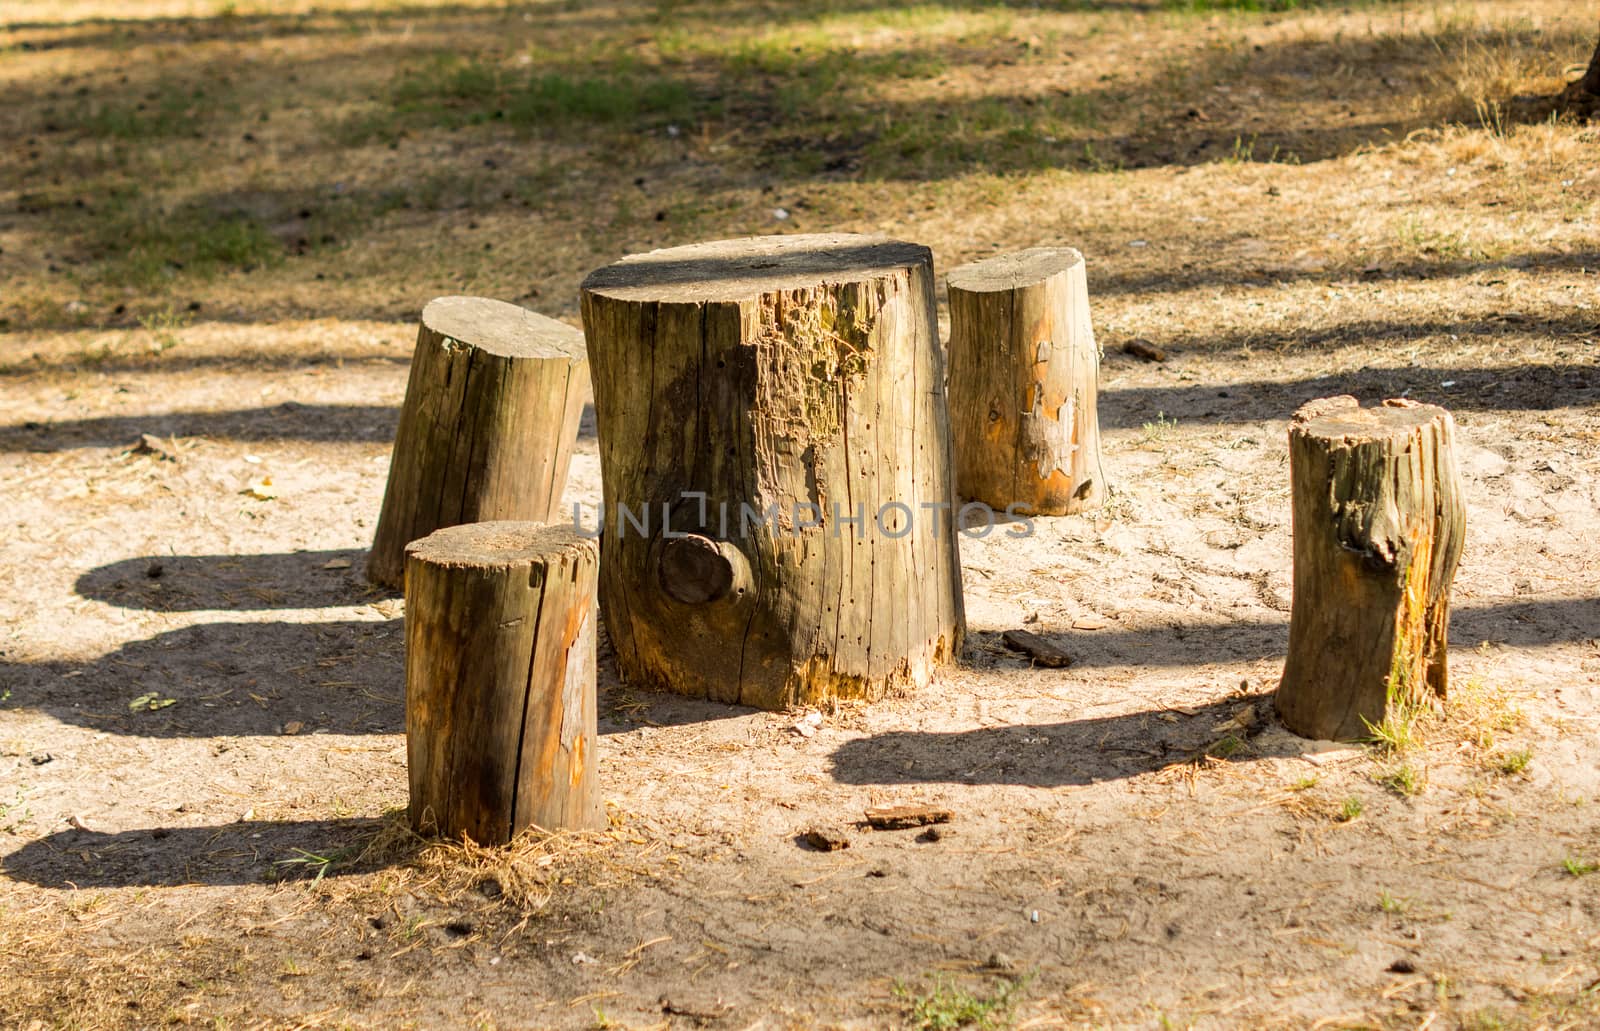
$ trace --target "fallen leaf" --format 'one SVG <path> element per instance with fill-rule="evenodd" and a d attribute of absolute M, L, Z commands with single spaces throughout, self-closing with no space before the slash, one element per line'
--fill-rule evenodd
<path fill-rule="evenodd" d="M 272 500 L 279 496 L 273 485 L 271 477 L 267 476 L 253 482 L 240 492 L 258 500 Z"/>
<path fill-rule="evenodd" d="M 299 733 L 305 727 L 302 721 L 290 721 L 283 724 L 282 733 L 285 735 L 294 735 Z"/>
<path fill-rule="evenodd" d="M 160 438 L 148 433 L 141 433 L 138 441 L 128 448 L 125 453 L 135 455 L 150 455 L 161 461 L 177 462 L 179 457 L 175 443 L 164 442 Z"/>
<path fill-rule="evenodd" d="M 1076 617 L 1071 624 L 1073 629 L 1093 631 L 1103 629 L 1109 625 L 1109 621 L 1100 616 L 1092 614 Z"/>
<path fill-rule="evenodd" d="M 1236 709 L 1230 719 L 1216 725 L 1212 728 L 1213 732 L 1218 734 L 1248 731 L 1255 727 L 1258 721 L 1257 713 L 1253 704 L 1247 704 Z"/>
<path fill-rule="evenodd" d="M 1326 750 L 1307 752 L 1300 755 L 1300 759 L 1317 766 L 1325 766 L 1353 759 L 1365 754 L 1359 748 L 1331 748 Z"/>
<path fill-rule="evenodd" d="M 350 568 L 352 564 L 350 560 L 346 559 L 332 559 L 321 567 L 326 570 L 338 570 Z"/>

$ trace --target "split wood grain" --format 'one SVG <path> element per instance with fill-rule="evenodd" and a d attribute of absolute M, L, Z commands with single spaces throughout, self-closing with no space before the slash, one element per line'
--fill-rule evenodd
<path fill-rule="evenodd" d="M 487 844 L 502 844 L 532 825 L 547 829 L 591 827 L 598 823 L 596 772 L 596 613 L 597 544 L 569 527 L 510 522 L 464 524 L 437 531 L 407 548 L 406 599 L 406 722 L 411 822 L 420 831 Z"/>
<path fill-rule="evenodd" d="M 401 587 L 405 566 L 404 547 L 441 527 L 495 520 L 551 522 L 557 519 L 579 421 L 589 388 L 583 336 L 579 330 L 508 303 L 476 297 L 444 297 L 425 306 L 399 422 L 386 490 L 367 567 L 369 581 L 388 587 Z"/>

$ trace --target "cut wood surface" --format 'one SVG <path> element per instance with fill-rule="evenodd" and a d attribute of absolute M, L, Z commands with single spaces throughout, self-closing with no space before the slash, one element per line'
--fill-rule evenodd
<path fill-rule="evenodd" d="M 582 828 L 598 823 L 596 784 L 596 612 L 597 544 L 569 527 L 490 521 L 444 529 L 410 545 L 406 554 L 406 722 L 411 821 L 420 830 L 452 838 L 465 834 L 480 844 L 503 843 L 527 827 Z"/>
<path fill-rule="evenodd" d="M 1098 506 L 1105 492 L 1097 417 L 1099 354 L 1090 319 L 1086 272 L 1082 256 L 1072 248 L 1034 248 L 961 266 L 947 276 L 951 326 L 949 392 L 958 495 L 1003 511 L 1015 503 L 1030 513 L 1060 515 Z"/>
<path fill-rule="evenodd" d="M 606 523 L 601 584 L 603 608 L 622 674 L 630 683 L 771 709 L 837 697 L 875 698 L 890 690 L 924 684 L 935 667 L 958 654 L 964 625 L 954 525 L 943 360 L 936 330 L 931 256 L 926 247 L 881 238 L 830 235 L 751 238 L 696 245 L 629 257 L 588 276 L 581 293 L 593 372 Z"/>
<path fill-rule="evenodd" d="M 902 829 L 950 822 L 954 815 L 948 808 L 917 804 L 874 806 L 865 812 L 865 820 L 871 828 L 881 830 Z"/>
<path fill-rule="evenodd" d="M 848 835 L 842 828 L 830 825 L 816 825 L 806 830 L 802 836 L 804 841 L 813 848 L 822 851 L 837 851 L 850 847 L 850 841 Z"/>
<path fill-rule="evenodd" d="M 1311 402 L 1297 413 L 1290 430 L 1294 579 L 1288 656 L 1275 703 L 1285 726 L 1299 735 L 1318 739 L 1351 740 L 1371 736 L 1394 706 L 1417 706 L 1448 691 L 1447 636 L 1450 588 L 1464 542 L 1465 512 L 1462 483 L 1455 456 L 1453 419 L 1445 409 L 1406 401 L 1386 401 L 1383 407 L 1361 408 L 1355 398 L 1339 397 Z"/>
<path fill-rule="evenodd" d="M 395 588 L 402 584 L 405 545 L 443 527 L 490 520 L 555 521 L 589 384 L 582 332 L 568 325 L 504 302 L 475 297 L 444 297 L 425 306 L 397 432 L 386 491 L 367 568 L 370 581 Z"/>

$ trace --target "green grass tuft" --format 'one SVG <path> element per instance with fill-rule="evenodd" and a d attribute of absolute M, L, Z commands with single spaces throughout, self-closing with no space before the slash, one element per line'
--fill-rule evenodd
<path fill-rule="evenodd" d="M 1565 872 L 1574 877 L 1580 877 L 1600 871 L 1600 861 L 1591 860 L 1580 856 L 1569 855 L 1563 861 L 1563 868 Z"/>
<path fill-rule="evenodd" d="M 964 1028 L 991 1029 L 1007 1026 L 1017 996 L 1026 981 L 1020 979 L 1002 981 L 993 994 L 979 994 L 962 987 L 947 977 L 939 976 L 925 994 L 915 994 L 905 985 L 897 984 L 894 990 L 896 995 L 909 1003 L 908 1024 L 920 1031 L 953 1031 Z"/>
<path fill-rule="evenodd" d="M 1494 765 L 1496 770 L 1500 773 L 1507 776 L 1519 774 L 1525 771 L 1531 762 L 1533 754 L 1531 748 L 1523 748 L 1518 750 L 1505 752 L 1496 757 Z"/>
<path fill-rule="evenodd" d="M 1380 782 L 1398 794 L 1404 796 L 1414 796 L 1422 791 L 1423 781 L 1416 769 L 1407 762 L 1391 769 L 1379 778 Z"/>

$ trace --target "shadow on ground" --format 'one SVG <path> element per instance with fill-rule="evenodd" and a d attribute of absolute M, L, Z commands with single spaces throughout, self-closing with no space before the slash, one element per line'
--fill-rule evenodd
<path fill-rule="evenodd" d="M 1138 776 L 1204 758 L 1210 748 L 1225 761 L 1245 761 L 1278 754 L 1300 754 L 1299 740 L 1283 733 L 1254 739 L 1264 745 L 1256 749 L 1246 729 L 1222 730 L 1240 709 L 1251 704 L 1260 715 L 1250 731 L 1261 731 L 1271 707 L 1269 695 L 1242 695 L 1184 710 L 1160 710 L 1050 724 L 990 727 L 954 732 L 890 731 L 846 742 L 831 754 L 828 767 L 835 780 L 849 784 L 915 784 L 919 783 L 1006 784 L 1046 787 L 1089 784 Z M 1220 749 L 1216 746 L 1231 734 L 1234 742 Z"/>
<path fill-rule="evenodd" d="M 1181 624 L 1133 630 L 1053 630 L 1044 624 L 1029 628 L 1072 655 L 1075 667 L 1188 667 L 1220 662 L 1248 662 L 1279 658 L 1286 654 L 1289 624 L 1287 618 L 1281 621 L 1245 621 Z M 1514 647 L 1534 647 L 1600 638 L 1600 597 L 1503 602 L 1499 604 L 1455 608 L 1451 613 L 1450 640 L 1458 648 L 1475 647 L 1482 643 Z M 1001 631 L 968 630 L 968 650 L 984 649 L 997 667 L 1028 667 L 1029 658 L 1000 648 Z"/>
<path fill-rule="evenodd" d="M 143 737 L 276 735 L 293 722 L 305 733 L 403 733 L 404 653 L 403 620 L 377 621 L 282 622 L 272 621 L 210 623 L 169 631 L 90 661 L 0 664 L 0 679 L 13 691 L 7 707 L 41 711 L 68 723 Z M 91 572 L 79 580 L 79 591 L 112 604 L 174 612 L 241 603 L 254 608 L 303 607 L 350 602 L 349 572 L 321 570 L 330 557 L 357 559 L 359 551 L 177 558 L 152 588 L 147 558 L 133 559 Z M 1266 660 L 1285 654 L 1287 620 L 1178 625 L 1124 630 L 1076 631 L 1033 628 L 1068 651 L 1078 667 L 1167 666 Z M 1522 648 L 1600 637 L 1600 598 L 1521 600 L 1458 608 L 1452 613 L 1452 640 L 1462 646 L 1486 642 Z M 657 723 L 685 724 L 740 715 L 745 710 L 669 695 L 633 695 L 624 687 L 602 694 L 602 733 L 627 729 L 624 721 L 634 707 Z M 992 653 L 998 642 L 998 631 L 973 630 L 970 645 Z M 1027 660 L 1008 654 L 981 662 L 1023 668 Z M 602 667 L 615 668 L 608 648 L 602 648 Z M 336 579 L 325 590 L 315 582 L 322 575 Z M 134 704 L 148 694 L 161 705 Z"/>
<path fill-rule="evenodd" d="M 1397 368 L 1372 367 L 1297 380 L 1194 383 L 1105 389 L 1099 393 L 1098 422 L 1103 429 L 1135 429 L 1163 418 L 1214 425 L 1290 418 L 1297 408 L 1312 399 L 1350 393 L 1367 404 L 1400 397 L 1439 405 L 1452 412 L 1491 411 L 1541 411 L 1600 403 L 1600 374 L 1593 365 L 1527 363 L 1485 367 L 1421 365 Z M 1462 334 L 1492 340 L 1493 333 L 1475 333 L 1463 325 Z"/>
<path fill-rule="evenodd" d="M 345 442 L 386 443 L 393 440 L 398 419 L 398 408 L 388 406 L 286 403 L 262 408 L 123 415 L 45 422 L 29 422 L 0 428 L 0 450 L 27 452 L 48 452 L 91 447 L 131 447 L 137 445 L 143 433 L 164 439 L 202 437 L 258 442 L 262 441 L 295 440 L 310 442 Z"/>
<path fill-rule="evenodd" d="M 146 556 L 127 559 L 91 570 L 77 579 L 75 589 L 80 596 L 122 608 L 167 612 L 210 610 L 242 611 L 315 608 L 356 605 L 390 594 L 372 589 L 359 579 L 366 557 L 366 550 L 349 549 L 266 554 Z"/>
<path fill-rule="evenodd" d="M 297 733 L 394 734 L 403 732 L 404 639 L 401 620 L 370 621 L 209 623 L 180 629 L 126 645 L 91 662 L 0 663 L 0 680 L 12 691 L 5 708 L 35 710 L 63 721 L 107 732 L 154 738 L 277 735 L 293 724 Z"/>
<path fill-rule="evenodd" d="M 384 818 L 349 818 L 300 821 L 241 821 L 220 826 L 149 828 L 112 833 L 66 829 L 29 842 L 0 861 L 0 869 L 11 878 L 45 887 L 65 889 L 197 885 L 242 885 L 315 878 L 319 873 L 338 874 L 363 871 L 369 867 L 356 861 L 364 849 L 386 828 Z"/>
<path fill-rule="evenodd" d="M 81 448 L 114 447 L 132 448 L 139 444 L 142 433 L 166 439 L 211 438 L 250 442 L 293 440 L 311 443 L 351 442 L 362 443 L 391 443 L 394 439 L 400 411 L 396 406 L 286 403 L 269 407 L 212 411 L 185 411 L 157 414 L 134 414 L 44 422 L 32 421 L 0 427 L 0 451 L 46 453 Z M 593 403 L 583 408 L 578 431 L 579 440 L 597 438 Z"/>

